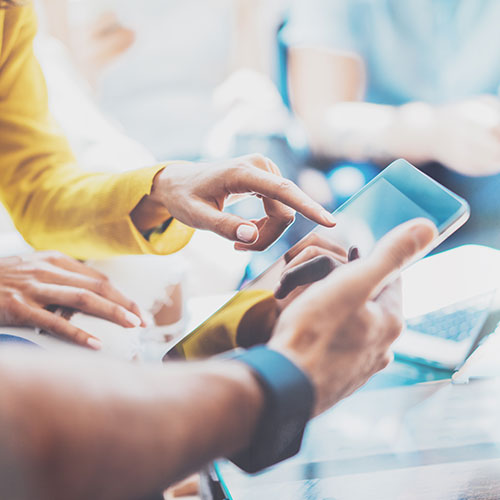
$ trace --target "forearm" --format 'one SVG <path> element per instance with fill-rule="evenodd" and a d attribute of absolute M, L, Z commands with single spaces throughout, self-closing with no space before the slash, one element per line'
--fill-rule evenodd
<path fill-rule="evenodd" d="M 368 160 L 383 161 L 402 156 L 418 163 L 430 159 L 431 154 L 432 128 L 434 113 L 432 106 L 420 102 L 399 106 L 372 104 L 363 101 L 366 90 L 366 68 L 362 59 L 357 53 L 305 46 L 307 47 L 291 47 L 289 57 L 289 82 L 293 109 L 304 125 L 312 151 L 321 156 L 352 159 L 362 161 Z"/>
<path fill-rule="evenodd" d="M 328 107 L 313 120 L 306 121 L 305 125 L 311 147 L 316 154 L 328 157 L 347 158 L 359 161 L 385 161 L 402 156 L 415 163 L 421 163 L 432 159 L 432 137 L 433 107 L 424 103 L 413 103 L 397 107 L 359 102 L 339 102 Z"/>
<path fill-rule="evenodd" d="M 152 244 L 144 239 L 141 233 L 143 227 L 136 226 L 131 218 L 132 212 L 151 191 L 156 175 L 165 165 L 125 172 L 120 174 L 90 173 L 78 167 L 69 144 L 49 114 L 45 81 L 32 51 L 32 42 L 36 29 L 35 13 L 29 1 L 26 7 L 5 11 L 5 24 L 9 37 L 0 65 L 1 74 L 0 93 L 3 97 L 0 103 L 0 153 L 2 160 L 0 171 L 0 200 L 7 208 L 18 229 L 32 246 L 38 249 L 56 249 L 81 259 L 110 257 L 122 254 L 172 253 L 186 244 L 192 232 L 175 221 L 169 228 L 164 238 Z M 162 207 L 156 206 L 146 214 L 151 218 L 150 224 L 153 228 L 158 221 L 163 222 L 168 215 Z"/>
<path fill-rule="evenodd" d="M 9 351 L 0 356 L 2 387 L 0 394 L 0 474 L 9 470 L 9 476 L 0 479 L 1 498 L 21 498 L 52 499 L 81 498 L 134 499 L 163 488 L 198 468 L 211 459 L 231 454 L 247 445 L 257 420 L 262 403 L 262 396 L 257 382 L 245 366 L 235 362 L 208 362 L 196 364 L 173 364 L 152 368 L 115 364 L 95 358 L 57 358 L 24 351 Z"/>

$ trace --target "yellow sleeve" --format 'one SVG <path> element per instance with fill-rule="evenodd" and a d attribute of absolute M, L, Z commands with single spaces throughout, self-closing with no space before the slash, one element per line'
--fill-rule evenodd
<path fill-rule="evenodd" d="M 144 196 L 150 193 L 154 177 L 166 165 L 160 165 L 120 174 L 88 173 L 79 168 L 66 140 L 49 114 L 45 81 L 33 53 L 32 43 L 36 30 L 36 21 L 33 6 L 0 9 L 0 199 L 8 210 L 16 226 L 29 244 L 38 249 L 56 249 L 78 258 L 102 258 L 124 254 L 160 254 L 176 252 L 189 241 L 193 231 L 174 219 L 165 232 L 148 242 L 135 227 L 129 215 Z"/>
<path fill-rule="evenodd" d="M 264 343 L 268 341 L 278 315 L 277 303 L 273 291 L 258 289 L 240 291 L 228 302 L 214 314 L 194 330 L 178 344 L 172 357 L 181 357 L 189 360 L 206 358 L 239 347 L 249 347 L 256 344 Z"/>

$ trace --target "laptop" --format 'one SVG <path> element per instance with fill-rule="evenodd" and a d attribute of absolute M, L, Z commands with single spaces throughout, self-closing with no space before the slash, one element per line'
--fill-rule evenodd
<path fill-rule="evenodd" d="M 457 370 L 485 338 L 495 330 L 500 320 L 500 300 L 498 290 L 500 286 L 500 250 L 478 245 L 465 245 L 429 257 L 419 262 L 403 273 L 403 293 L 406 329 L 394 345 L 395 354 L 402 358 L 449 370 Z M 421 290 L 427 291 L 422 295 Z"/>

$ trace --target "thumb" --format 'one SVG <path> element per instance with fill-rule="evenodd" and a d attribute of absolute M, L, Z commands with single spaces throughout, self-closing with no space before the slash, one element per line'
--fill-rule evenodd
<path fill-rule="evenodd" d="M 398 226 L 387 234 L 378 242 L 373 251 L 363 263 L 366 287 L 364 291 L 369 296 L 374 296 L 390 280 L 392 276 L 400 272 L 405 265 L 424 253 L 430 244 L 438 234 L 437 229 L 430 220 L 423 218 L 417 218 L 409 221 Z"/>
<path fill-rule="evenodd" d="M 236 241 L 248 244 L 253 243 L 258 239 L 259 233 L 257 226 L 253 223 L 233 214 L 223 212 L 207 204 L 203 204 L 198 211 L 196 225 L 200 229 L 208 230 L 232 241 Z"/>
<path fill-rule="evenodd" d="M 383 288 L 393 275 L 397 274 L 411 259 L 423 253 L 438 233 L 432 222 L 426 219 L 414 219 L 395 228 L 382 238 L 368 257 L 356 260 L 338 268 L 326 278 L 307 289 L 295 302 L 295 310 L 305 309 L 318 311 L 325 310 L 330 311 L 332 321 L 341 322 L 370 298 L 375 297 Z"/>

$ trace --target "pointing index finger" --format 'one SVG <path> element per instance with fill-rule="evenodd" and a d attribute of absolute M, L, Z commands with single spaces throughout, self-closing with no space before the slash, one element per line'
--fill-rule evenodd
<path fill-rule="evenodd" d="M 336 224 L 334 217 L 318 203 L 313 200 L 291 181 L 254 167 L 240 170 L 238 175 L 229 180 L 228 184 L 232 192 L 237 193 L 252 192 L 278 201 L 292 208 L 311 220 L 326 227 L 332 227 Z"/>

